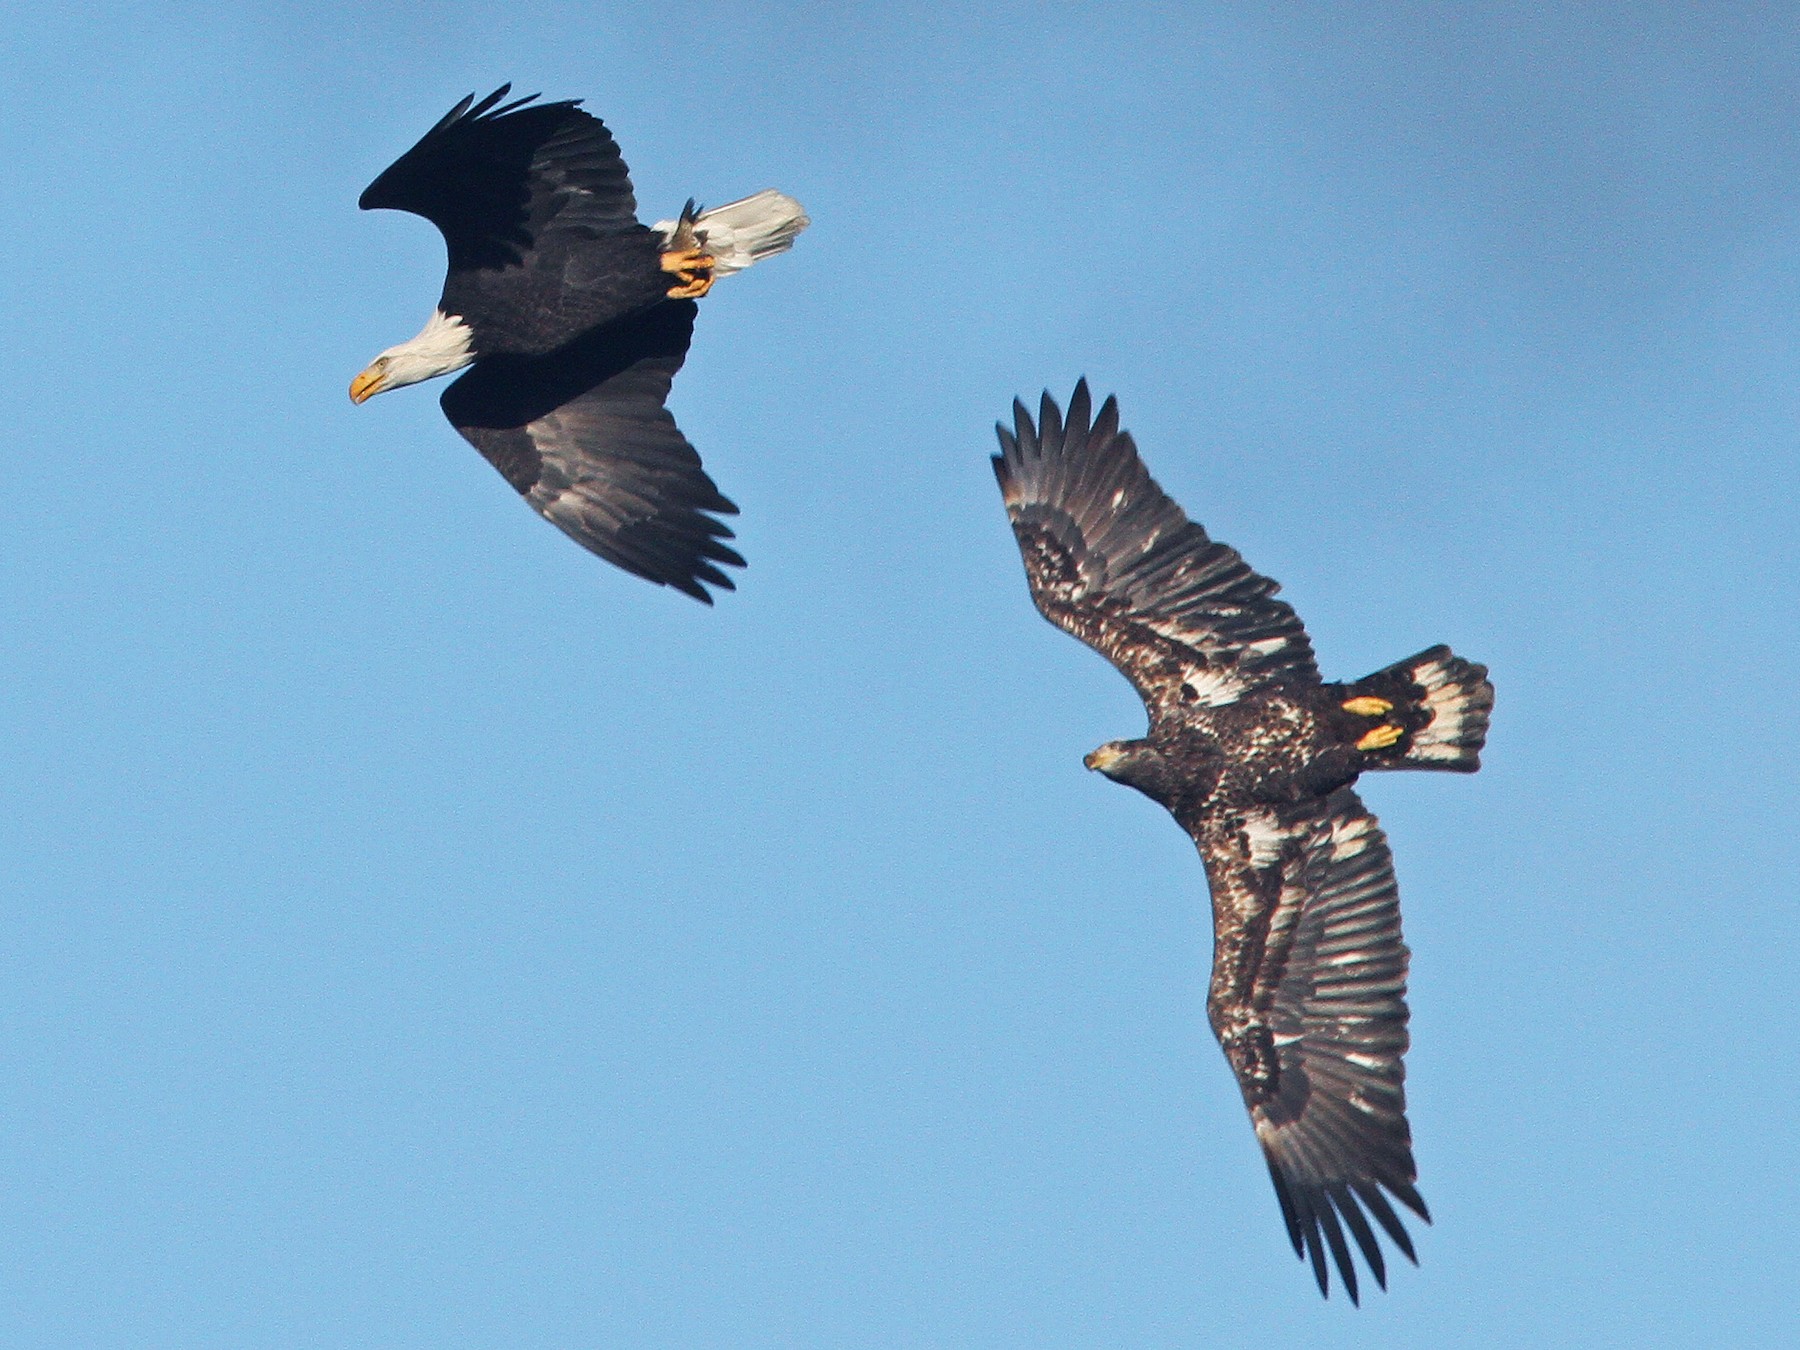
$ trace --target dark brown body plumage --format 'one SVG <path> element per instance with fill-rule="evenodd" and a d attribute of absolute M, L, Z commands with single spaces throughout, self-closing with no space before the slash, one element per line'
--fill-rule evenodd
<path fill-rule="evenodd" d="M 1413 1246 L 1388 1197 L 1429 1219 L 1418 1189 L 1403 1095 L 1408 952 L 1401 938 L 1397 892 L 1385 839 L 1351 786 L 1367 769 L 1476 769 L 1493 697 L 1483 669 L 1437 646 L 1351 685 L 1322 681 L 1303 627 L 1270 581 L 1188 519 L 1149 477 L 1109 398 L 1094 418 L 1084 381 L 1064 417 L 1046 394 L 1036 423 L 1020 404 L 994 464 L 1036 603 L 1045 617 L 1103 653 L 1137 688 L 1151 719 L 1145 738 L 1102 746 L 1087 763 L 1165 806 L 1196 843 L 1212 894 L 1215 942 L 1207 1013 L 1253 1117 L 1295 1250 L 1310 1257 L 1322 1293 L 1328 1288 L 1327 1249 L 1354 1301 L 1358 1281 L 1348 1242 L 1353 1239 L 1380 1284 L 1386 1265 L 1370 1217 L 1410 1259 Z"/>

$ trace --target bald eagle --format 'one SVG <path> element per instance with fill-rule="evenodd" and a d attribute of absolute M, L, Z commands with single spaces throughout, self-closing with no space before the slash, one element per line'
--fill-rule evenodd
<path fill-rule="evenodd" d="M 1066 419 L 1046 392 L 1036 420 L 1015 400 L 1013 427 L 997 426 L 1001 450 L 993 463 L 1036 606 L 1047 619 L 1099 651 L 1132 682 L 1150 714 L 1147 736 L 1096 748 L 1084 763 L 1166 807 L 1197 845 L 1213 900 L 1214 950 L 1207 1011 L 1260 1140 L 1294 1251 L 1310 1261 L 1321 1293 L 1328 1296 L 1327 1247 L 1353 1303 L 1359 1288 L 1345 1228 L 1385 1289 L 1386 1265 L 1369 1217 L 1416 1263 L 1413 1244 L 1388 1197 L 1430 1222 L 1416 1179 L 1404 1094 L 1407 964 L 1391 858 L 1383 834 L 1351 786 L 1364 770 L 1477 770 L 1494 698 L 1485 670 L 1438 645 L 1349 685 L 1322 681 L 1306 632 L 1290 606 L 1274 598 L 1278 586 L 1189 520 L 1148 474 L 1110 396 L 1092 420 L 1086 381 L 1076 387 Z"/>
<path fill-rule="evenodd" d="M 574 100 L 538 104 L 536 95 L 504 103 L 509 85 L 479 100 L 464 98 L 363 192 L 359 206 L 411 211 L 438 226 L 448 246 L 448 272 L 438 306 L 417 337 L 381 352 L 350 384 L 352 401 L 470 367 L 441 397 L 448 420 L 540 514 L 585 547 L 625 570 L 712 603 L 707 586 L 735 589 L 722 567 L 744 565 L 720 516 L 735 513 L 663 405 L 691 341 L 696 305 L 717 278 L 787 249 L 809 220 L 795 200 L 771 189 L 707 212 L 688 204 L 677 220 L 641 225 L 625 163 L 609 130 Z"/>

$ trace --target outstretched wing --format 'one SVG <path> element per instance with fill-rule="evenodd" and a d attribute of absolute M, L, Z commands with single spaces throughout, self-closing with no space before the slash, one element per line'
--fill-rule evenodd
<path fill-rule="evenodd" d="M 506 84 L 477 103 L 471 94 L 456 106 L 365 190 L 358 202 L 361 209 L 397 209 L 420 215 L 438 226 L 446 238 L 451 269 L 497 268 L 519 263 L 554 231 L 573 231 L 592 236 L 640 229 L 628 172 L 615 140 L 600 120 L 581 110 L 577 99 L 538 104 L 535 95 L 501 104 L 512 86 Z"/>
<path fill-rule="evenodd" d="M 744 566 L 742 557 L 721 541 L 732 538 L 732 530 L 709 513 L 735 514 L 737 508 L 719 492 L 664 404 L 690 342 L 696 306 L 671 301 L 591 331 L 577 342 L 543 357 L 487 357 L 446 390 L 440 402 L 448 419 L 544 517 L 591 551 L 633 573 L 711 603 L 706 586 L 736 588 L 720 565 Z"/>
<path fill-rule="evenodd" d="M 1215 904 L 1215 957 L 1207 1012 L 1248 1106 L 1296 1253 L 1310 1258 L 1322 1294 L 1328 1291 L 1327 1248 L 1354 1303 L 1358 1277 L 1343 1231 L 1347 1227 L 1379 1284 L 1385 1287 L 1385 1261 L 1367 1216 L 1372 1216 L 1408 1258 L 1417 1261 L 1410 1238 L 1387 1198 L 1389 1194 L 1429 1223 L 1429 1212 L 1415 1187 L 1416 1173 L 1405 1110 L 1403 1054 L 1408 1045 L 1405 987 L 1409 953 L 1402 939 L 1392 860 L 1383 833 L 1352 789 L 1345 788 L 1295 809 L 1257 809 L 1209 817 L 1195 834 Z"/>
<path fill-rule="evenodd" d="M 1066 421 L 1047 392 L 1042 399 L 1038 422 L 1015 400 L 1013 429 L 997 426 L 1002 452 L 992 460 L 1037 606 L 1046 618 L 1100 651 L 1130 679 L 1154 714 L 1181 704 L 1221 705 L 1271 681 L 1319 679 L 1309 640 L 1291 606 L 1274 598 L 1278 583 L 1251 570 L 1233 548 L 1212 540 L 1150 478 L 1129 435 L 1119 429 L 1116 401 L 1109 396 L 1090 425 L 1090 399 L 1085 379 L 1076 386 Z"/>

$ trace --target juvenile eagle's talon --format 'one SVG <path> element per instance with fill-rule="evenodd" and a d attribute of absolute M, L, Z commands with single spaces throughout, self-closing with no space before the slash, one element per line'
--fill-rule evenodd
<path fill-rule="evenodd" d="M 1341 703 L 1342 709 L 1355 715 L 1375 717 L 1384 715 L 1395 706 L 1389 701 L 1375 696 L 1358 696 Z"/>
<path fill-rule="evenodd" d="M 1370 730 L 1356 742 L 1356 748 L 1361 751 L 1370 751 L 1388 748 L 1397 742 L 1404 734 L 1404 728 L 1393 724 L 1386 724 Z"/>

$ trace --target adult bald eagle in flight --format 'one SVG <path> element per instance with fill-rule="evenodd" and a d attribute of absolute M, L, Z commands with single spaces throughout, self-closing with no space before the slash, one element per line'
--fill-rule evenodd
<path fill-rule="evenodd" d="M 1086 757 L 1086 765 L 1145 794 L 1168 809 L 1197 845 L 1211 891 L 1215 938 L 1207 1014 L 1249 1108 L 1295 1252 L 1310 1259 L 1321 1293 L 1328 1294 L 1327 1247 L 1353 1303 L 1359 1288 L 1345 1228 L 1384 1288 L 1385 1261 L 1369 1217 L 1414 1261 L 1414 1247 L 1388 1196 L 1430 1222 L 1416 1179 L 1403 1092 L 1408 951 L 1402 940 L 1395 878 L 1385 837 L 1351 786 L 1363 771 L 1383 769 L 1477 770 L 1494 697 L 1485 669 L 1437 646 L 1349 685 L 1322 682 L 1305 630 L 1273 581 L 1252 571 L 1234 549 L 1210 539 L 1150 478 L 1109 397 L 1092 422 L 1085 380 L 1075 390 L 1066 419 L 1046 392 L 1036 425 L 1019 402 L 993 462 L 1036 605 L 1046 618 L 1101 652 L 1132 682 L 1150 714 L 1145 738 L 1107 743 Z"/>
<path fill-rule="evenodd" d="M 809 222 L 798 202 L 772 189 L 707 212 L 690 202 L 678 220 L 641 225 L 624 160 L 608 129 L 573 100 L 538 104 L 535 95 L 503 104 L 509 85 L 478 101 L 466 97 L 364 191 L 359 206 L 409 211 L 435 223 L 447 240 L 448 272 L 438 307 L 417 337 L 382 352 L 349 386 L 353 401 L 472 366 L 440 399 L 449 420 L 538 512 L 588 549 L 628 571 L 711 603 L 707 586 L 735 588 L 721 567 L 743 565 L 719 516 L 737 509 L 717 488 L 663 404 L 690 343 L 697 306 L 716 278 L 786 249 Z"/>

